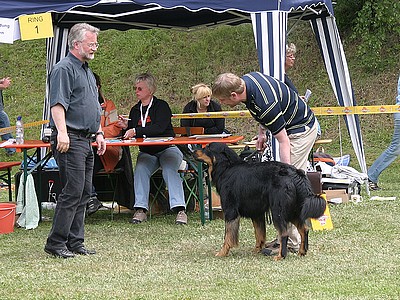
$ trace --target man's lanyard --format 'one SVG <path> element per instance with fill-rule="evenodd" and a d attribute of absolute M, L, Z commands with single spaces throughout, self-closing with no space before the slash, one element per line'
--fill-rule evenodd
<path fill-rule="evenodd" d="M 146 126 L 146 121 L 149 113 L 150 107 L 151 107 L 153 102 L 153 97 L 150 102 L 144 115 L 143 117 L 143 108 L 142 108 L 143 106 L 141 102 L 140 109 L 140 114 L 141 122 L 141 126 L 144 127 Z"/>

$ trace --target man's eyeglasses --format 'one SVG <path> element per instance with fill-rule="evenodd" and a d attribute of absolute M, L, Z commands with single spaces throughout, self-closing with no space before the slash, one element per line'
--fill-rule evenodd
<path fill-rule="evenodd" d="M 95 43 L 91 42 L 93 43 L 86 43 L 86 44 L 89 48 L 94 49 L 95 48 L 96 50 L 99 46 L 99 43 Z M 80 41 L 78 42 L 82 43 L 84 42 Z"/>

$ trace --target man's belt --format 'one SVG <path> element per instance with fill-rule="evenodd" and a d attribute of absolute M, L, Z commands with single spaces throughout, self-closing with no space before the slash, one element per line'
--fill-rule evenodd
<path fill-rule="evenodd" d="M 77 135 L 81 137 L 87 138 L 88 139 L 92 137 L 93 135 L 93 133 L 88 132 L 90 131 L 84 130 L 79 130 L 68 128 L 67 127 L 67 132 L 72 134 Z"/>

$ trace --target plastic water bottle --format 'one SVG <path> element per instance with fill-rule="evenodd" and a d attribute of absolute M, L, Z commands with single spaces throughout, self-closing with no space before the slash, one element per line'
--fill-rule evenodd
<path fill-rule="evenodd" d="M 56 206 L 56 203 L 54 202 L 41 202 L 41 205 L 42 209 L 50 210 L 54 210 Z"/>
<path fill-rule="evenodd" d="M 208 200 L 207 198 L 205 202 L 204 200 L 204 212 L 205 220 L 209 220 L 209 205 Z"/>
<path fill-rule="evenodd" d="M 22 119 L 22 117 L 20 116 L 17 117 L 16 126 L 16 143 L 19 144 L 23 144 L 24 142 L 24 129 Z"/>

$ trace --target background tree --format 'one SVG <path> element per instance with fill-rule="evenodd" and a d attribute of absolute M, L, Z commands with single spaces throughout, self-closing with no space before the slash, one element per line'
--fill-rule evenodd
<path fill-rule="evenodd" d="M 397 56 L 400 49 L 400 1 L 384 0 L 347 0 L 338 2 L 335 8 L 335 13 L 338 23 L 340 31 L 348 34 L 351 41 L 357 43 L 357 56 L 362 66 L 368 71 L 373 71 L 382 70 L 387 67 L 399 65 L 399 61 Z"/>

